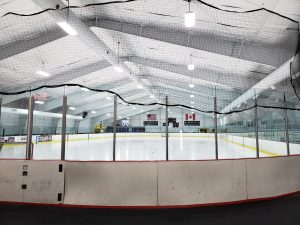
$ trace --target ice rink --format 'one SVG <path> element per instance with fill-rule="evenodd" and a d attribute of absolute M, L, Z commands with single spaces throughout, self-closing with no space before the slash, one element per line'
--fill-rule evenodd
<path fill-rule="evenodd" d="M 116 148 L 116 160 L 126 161 L 127 160 L 165 160 L 166 156 L 166 148 L 165 137 L 150 135 L 146 136 L 129 137 L 119 136 L 117 137 Z M 188 137 L 170 137 L 169 138 L 169 160 L 198 160 L 215 159 L 215 143 L 213 137 L 194 136 Z M 87 140 L 77 139 L 66 141 L 66 160 L 88 160 L 111 161 L 113 153 L 113 145 L 112 138 L 96 138 Z M 227 139 L 219 137 L 218 141 L 219 159 L 242 158 L 252 158 L 256 157 L 256 151 L 254 148 L 231 142 Z M 48 142 L 43 142 L 35 143 L 34 146 L 33 159 L 60 159 L 61 141 L 54 141 Z M 25 144 L 5 144 L 0 153 L 0 158 L 25 158 Z M 264 157 L 284 155 L 271 151 L 261 151 L 259 156 Z"/>

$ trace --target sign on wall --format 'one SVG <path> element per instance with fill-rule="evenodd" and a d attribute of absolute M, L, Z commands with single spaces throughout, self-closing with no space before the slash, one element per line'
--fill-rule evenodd
<path fill-rule="evenodd" d="M 157 119 L 157 115 L 155 114 L 147 114 L 147 120 L 150 121 L 156 121 Z"/>
<path fill-rule="evenodd" d="M 129 126 L 129 120 L 122 120 L 122 126 Z"/>
<path fill-rule="evenodd" d="M 195 115 L 196 114 L 185 114 L 185 120 L 188 121 L 195 121 L 196 120 Z"/>

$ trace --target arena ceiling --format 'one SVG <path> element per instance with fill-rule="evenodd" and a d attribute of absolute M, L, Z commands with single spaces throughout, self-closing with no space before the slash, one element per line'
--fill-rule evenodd
<path fill-rule="evenodd" d="M 91 1 L 77 0 L 63 1 L 31 0 L 0 0 L 0 90 L 3 94 L 22 93 L 17 95 L 4 95 L 3 106 L 14 106 L 28 97 L 30 93 L 24 91 L 42 87 L 46 85 L 57 88 L 43 88 L 34 92 L 47 92 L 46 104 L 36 106 L 37 109 L 53 112 L 59 112 L 61 108 L 61 96 L 67 92 L 69 106 L 76 107 L 69 114 L 80 115 L 84 111 L 94 112 L 88 116 L 106 119 L 112 117 L 107 115 L 112 109 L 112 93 L 117 93 L 125 101 L 119 100 L 119 110 L 126 117 L 160 107 L 161 105 L 144 106 L 141 110 L 136 106 L 126 103 L 137 103 L 144 104 L 159 103 L 163 104 L 167 95 L 171 104 L 182 105 L 204 111 L 213 111 L 213 97 L 217 96 L 218 112 L 226 112 L 253 104 L 252 97 L 256 94 L 261 96 L 261 104 L 272 104 L 276 106 L 280 104 L 284 94 L 292 107 L 299 105 L 299 101 L 288 81 L 289 77 L 288 63 L 294 57 L 299 36 L 300 2 L 296 0 L 221 0 L 203 1 L 193 0 L 189 3 L 183 0 L 149 0 L 123 1 Z M 184 14 L 190 10 L 196 13 L 196 23 L 193 28 L 184 27 Z M 57 23 L 62 21 L 66 21 L 76 30 L 76 35 L 68 35 Z M 90 90 L 69 86 L 65 88 L 55 87 L 63 84 L 77 84 Z M 193 71 L 186 68 L 190 64 L 194 65 Z M 97 92 L 92 90 L 107 90 L 111 92 Z M 40 75 L 38 71 L 46 72 L 47 76 Z M 122 72 L 116 71 L 116 67 L 120 67 Z"/>

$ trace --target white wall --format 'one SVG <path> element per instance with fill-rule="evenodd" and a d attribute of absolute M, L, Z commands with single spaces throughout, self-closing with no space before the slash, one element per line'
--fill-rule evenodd
<path fill-rule="evenodd" d="M 69 129 L 70 130 L 72 128 L 74 128 L 75 124 L 75 120 L 71 119 L 67 119 L 66 122 L 67 134 Z M 59 119 L 57 123 L 57 126 L 56 133 L 61 133 L 62 125 L 62 119 Z"/>
<path fill-rule="evenodd" d="M 21 135 L 23 134 L 25 130 L 27 117 L 25 115 L 13 114 L 3 112 L 1 115 L 1 119 L 2 129 L 5 129 L 5 135 L 10 135 L 14 134 L 17 135 Z M 0 135 L 2 135 L 2 131 L 1 129 L 1 133 Z"/>
<path fill-rule="evenodd" d="M 91 120 L 88 118 L 86 118 L 80 121 L 79 122 L 78 133 L 85 133 L 89 131 L 91 131 L 94 129 L 92 128 L 91 127 Z"/>
<path fill-rule="evenodd" d="M 177 122 L 179 122 L 179 129 L 175 129 L 169 128 L 170 132 L 175 131 L 179 132 L 179 130 L 182 130 L 188 132 L 197 132 L 199 127 L 187 127 L 183 126 L 185 119 L 185 114 L 191 114 L 191 111 L 189 110 L 184 109 L 176 107 L 169 107 L 169 113 L 168 117 L 175 117 Z M 212 117 L 195 111 L 196 116 L 196 120 L 200 120 L 200 127 L 212 127 L 214 126 L 213 119 Z M 130 117 L 130 126 L 143 126 L 143 122 L 148 120 L 147 119 L 147 113 L 143 113 Z M 165 108 L 161 108 L 157 110 L 153 110 L 149 111 L 149 114 L 157 114 L 158 127 L 162 126 L 162 125 L 165 121 Z M 147 125 L 146 130 L 147 133 L 147 130 L 151 130 L 156 127 L 148 126 Z"/>
<path fill-rule="evenodd" d="M 255 199 L 276 197 L 300 191 L 300 172 L 299 168 L 300 156 L 254 159 L 228 160 L 193 161 L 184 161 L 130 162 L 92 162 L 20 160 L 0 160 L 0 171 L 7 171 L 0 174 L 0 201 L 62 204 L 96 206 L 176 206 L 220 203 L 251 200 Z M 64 201 L 60 202 L 56 199 L 59 193 L 65 193 Z M 27 184 L 27 189 L 21 190 L 21 184 Z M 59 173 L 59 164 L 63 164 L 63 171 Z M 28 176 L 21 176 L 23 171 L 28 171 Z"/>
<path fill-rule="evenodd" d="M 1 119 L 2 129 L 5 129 L 5 136 L 14 134 L 16 135 L 20 135 L 25 132 L 26 132 L 27 116 L 28 115 L 15 114 L 5 113 L 5 112 L 1 114 Z M 42 134 L 49 130 L 48 134 L 52 129 L 53 133 L 56 130 L 51 128 L 56 128 L 56 124 L 52 121 L 56 119 L 50 117 L 34 116 L 33 123 L 33 133 L 35 133 Z"/>

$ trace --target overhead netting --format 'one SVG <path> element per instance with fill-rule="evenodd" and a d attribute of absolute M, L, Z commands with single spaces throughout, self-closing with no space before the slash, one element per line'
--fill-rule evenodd
<path fill-rule="evenodd" d="M 68 85 L 78 85 L 96 91 L 109 91 L 117 94 L 128 103 L 146 104 L 165 103 L 165 97 L 168 96 L 168 105 L 178 105 L 206 112 L 214 112 L 214 97 L 217 98 L 218 113 L 227 113 L 251 108 L 255 97 L 260 97 L 259 106 L 281 107 L 284 98 L 288 101 L 291 108 L 299 108 L 299 100 L 296 96 L 290 80 L 290 64 L 296 53 L 299 31 L 298 22 L 265 9 L 260 9 L 247 12 L 232 12 L 219 9 L 200 1 L 166 0 L 133 1 L 93 3 L 82 1 L 82 5 L 68 6 L 48 1 L 35 1 L 41 10 L 22 14 L 8 13 L 0 18 L 0 94 L 15 94 L 46 87 L 54 87 Z M 196 22 L 193 28 L 184 27 L 184 16 L 189 10 L 195 12 Z M 77 35 L 68 35 L 57 23 L 66 22 L 76 31 Z M 38 74 L 37 71 L 47 72 L 48 77 Z M 187 69 L 189 64 L 195 65 L 193 70 Z M 123 71 L 118 72 L 116 66 Z"/>

